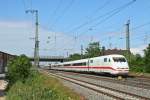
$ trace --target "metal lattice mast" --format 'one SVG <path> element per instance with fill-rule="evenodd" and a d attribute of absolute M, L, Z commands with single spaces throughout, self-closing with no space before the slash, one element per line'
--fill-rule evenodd
<path fill-rule="evenodd" d="M 83 59 L 83 45 L 81 45 L 81 59 Z"/>
<path fill-rule="evenodd" d="M 34 66 L 39 67 L 39 45 L 38 34 L 39 36 L 38 31 L 38 24 L 39 26 L 38 19 L 38 10 L 26 10 L 26 13 L 30 13 L 29 12 L 33 14 L 35 13 L 35 19 L 36 17 L 35 22 L 36 20 L 35 24 L 36 26 L 35 33 L 35 42 L 34 55 Z"/>
<path fill-rule="evenodd" d="M 128 60 L 130 61 L 130 34 L 129 30 L 130 20 L 128 20 L 126 24 L 126 47 Z"/>

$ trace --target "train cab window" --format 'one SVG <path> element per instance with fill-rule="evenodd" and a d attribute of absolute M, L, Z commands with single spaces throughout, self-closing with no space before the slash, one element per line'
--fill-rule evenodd
<path fill-rule="evenodd" d="M 90 63 L 93 63 L 93 60 L 90 60 Z"/>
<path fill-rule="evenodd" d="M 114 62 L 126 62 L 126 59 L 121 57 L 113 57 Z"/>
<path fill-rule="evenodd" d="M 104 58 L 104 62 L 107 62 L 107 58 Z"/>
<path fill-rule="evenodd" d="M 111 62 L 110 58 L 108 61 Z"/>

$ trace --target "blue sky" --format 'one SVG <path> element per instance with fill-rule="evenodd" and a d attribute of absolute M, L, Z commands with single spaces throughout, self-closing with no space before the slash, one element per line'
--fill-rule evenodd
<path fill-rule="evenodd" d="M 25 13 L 25 10 L 32 9 L 37 9 L 39 12 L 39 21 L 40 25 L 39 27 L 40 51 L 40 55 L 57 55 L 66 56 L 66 52 L 73 53 L 80 52 L 80 46 L 83 45 L 85 49 L 89 42 L 99 41 L 101 45 L 106 47 L 107 49 L 112 48 L 125 49 L 125 24 L 129 18 L 130 19 L 131 39 L 131 49 L 133 53 L 138 53 L 142 54 L 142 51 L 147 45 L 150 41 L 150 0 L 137 0 L 132 4 L 123 9 L 105 21 L 102 21 L 109 16 L 108 14 L 103 17 L 98 17 L 103 15 L 132 1 L 133 0 L 1 0 L 0 7 L 0 32 L 1 36 L 0 37 L 0 47 L 1 45 L 0 51 L 7 52 L 13 54 L 26 54 L 33 57 L 34 40 L 33 40 L 35 27 L 34 25 L 35 21 L 34 15 Z M 85 23 L 89 23 L 81 27 L 75 28 Z M 100 22 L 103 22 L 97 25 L 95 25 Z"/>

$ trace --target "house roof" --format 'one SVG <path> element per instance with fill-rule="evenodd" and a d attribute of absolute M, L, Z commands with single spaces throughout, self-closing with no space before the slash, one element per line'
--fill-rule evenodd
<path fill-rule="evenodd" d="M 118 54 L 122 54 L 121 55 L 126 53 L 127 51 L 128 50 L 116 49 L 106 49 L 108 50 L 104 50 L 103 55 Z"/>

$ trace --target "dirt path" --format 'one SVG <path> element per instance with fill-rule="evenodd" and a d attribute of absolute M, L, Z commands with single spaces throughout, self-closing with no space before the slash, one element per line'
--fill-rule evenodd
<path fill-rule="evenodd" d="M 8 83 L 3 79 L 0 79 L 0 100 L 5 100 L 5 94 L 4 90 L 5 90 Z"/>

